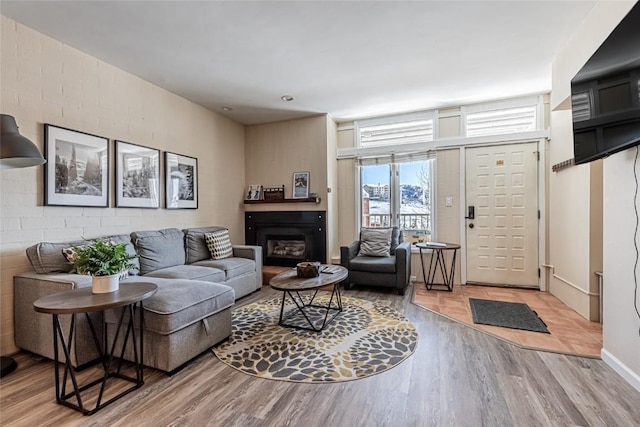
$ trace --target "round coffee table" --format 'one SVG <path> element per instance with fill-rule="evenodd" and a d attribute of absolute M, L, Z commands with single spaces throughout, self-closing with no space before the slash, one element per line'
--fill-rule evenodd
<path fill-rule="evenodd" d="M 322 264 L 319 269 L 320 273 L 317 277 L 303 278 L 297 276 L 296 269 L 287 270 L 273 277 L 269 283 L 272 288 L 283 292 L 279 321 L 279 325 L 289 327 L 320 332 L 343 310 L 339 284 L 348 277 L 348 270 L 342 266 Z M 313 303 L 317 295 L 323 287 L 331 287 L 331 295 L 327 304 Z M 286 322 L 301 314 L 309 326 Z M 284 312 L 285 302 L 288 298 L 292 300 L 296 307 L 286 313 Z M 319 319 L 312 319 L 310 308 L 318 309 L 324 316 Z M 314 292 L 309 296 L 301 293 L 305 291 Z M 330 311 L 334 314 L 329 317 Z M 322 319 L 322 324 L 317 320 Z"/>

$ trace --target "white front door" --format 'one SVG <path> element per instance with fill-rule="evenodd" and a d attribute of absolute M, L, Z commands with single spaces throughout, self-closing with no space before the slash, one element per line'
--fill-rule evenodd
<path fill-rule="evenodd" d="M 538 287 L 538 205 L 537 201 L 538 185 L 537 168 L 538 157 L 537 142 L 472 148 L 466 149 L 466 192 L 467 216 L 469 216 L 469 207 L 473 207 L 474 219 L 466 218 L 466 248 L 467 283 L 517 286 L 526 287 Z"/>

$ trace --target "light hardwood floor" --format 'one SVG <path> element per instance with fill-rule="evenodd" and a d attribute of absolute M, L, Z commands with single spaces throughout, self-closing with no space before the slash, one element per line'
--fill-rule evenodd
<path fill-rule="evenodd" d="M 402 297 L 389 290 L 358 288 L 344 293 L 349 296 L 385 301 L 405 314 L 416 326 L 420 334 L 418 347 L 412 356 L 400 365 L 384 373 L 361 380 L 334 384 L 300 384 L 258 379 L 239 372 L 219 362 L 211 352 L 204 353 L 171 378 L 153 369 L 145 369 L 145 383 L 143 387 L 90 417 L 85 417 L 68 408 L 54 404 L 53 362 L 23 352 L 15 357 L 20 365 L 17 371 L 0 381 L 0 425 L 8 426 L 305 426 L 638 426 L 640 418 L 640 394 L 600 360 L 523 349 L 482 332 L 445 318 L 411 303 L 411 289 Z M 279 294 L 265 286 L 262 290 L 242 299 L 240 305 Z"/>

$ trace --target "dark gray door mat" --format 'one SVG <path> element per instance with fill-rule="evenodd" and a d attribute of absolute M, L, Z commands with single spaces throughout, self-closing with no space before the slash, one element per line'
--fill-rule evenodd
<path fill-rule="evenodd" d="M 469 301 L 472 313 L 474 323 L 525 330 L 544 333 L 550 333 L 544 323 L 532 309 L 527 304 L 470 298 Z"/>

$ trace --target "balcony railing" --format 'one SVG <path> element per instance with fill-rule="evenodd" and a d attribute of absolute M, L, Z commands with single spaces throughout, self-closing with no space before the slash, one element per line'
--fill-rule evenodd
<path fill-rule="evenodd" d="M 420 230 L 431 231 L 431 214 L 400 214 L 399 225 L 400 229 L 407 230 Z M 391 214 L 365 214 L 363 217 L 363 226 L 370 227 L 387 227 L 391 226 Z"/>

